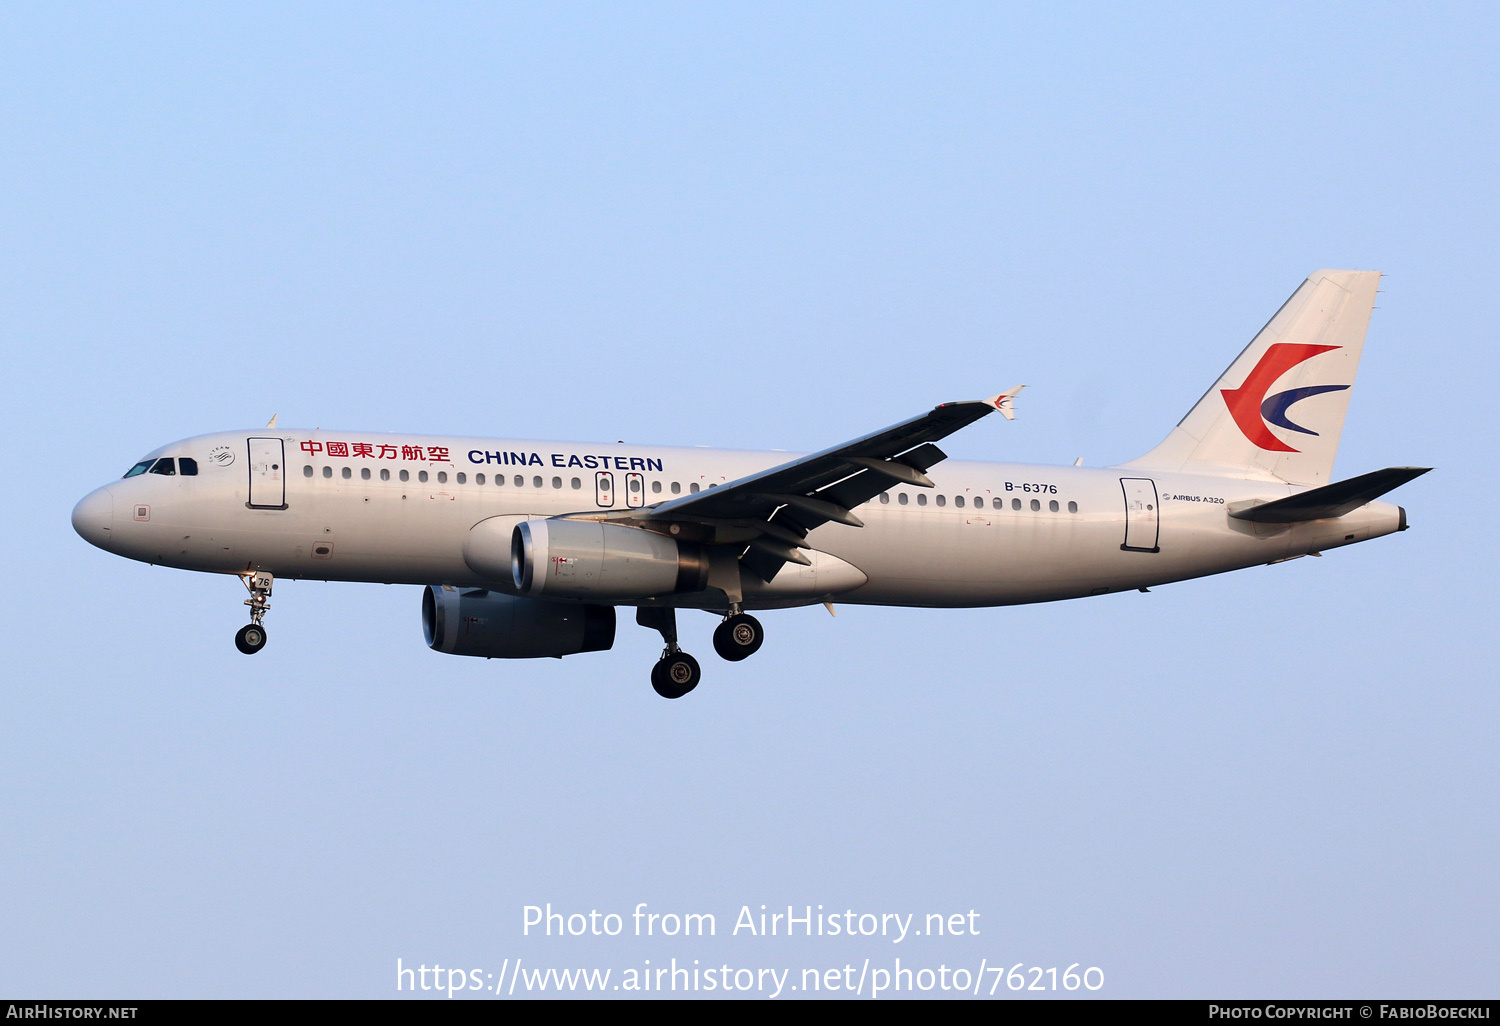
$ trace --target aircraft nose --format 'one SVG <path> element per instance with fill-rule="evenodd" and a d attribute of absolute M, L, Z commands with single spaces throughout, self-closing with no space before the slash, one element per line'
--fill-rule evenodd
<path fill-rule="evenodd" d="M 76 505 L 72 513 L 72 524 L 76 532 L 85 540 L 98 547 L 107 549 L 112 531 L 113 509 L 113 497 L 109 487 L 104 487 L 91 492 Z"/>

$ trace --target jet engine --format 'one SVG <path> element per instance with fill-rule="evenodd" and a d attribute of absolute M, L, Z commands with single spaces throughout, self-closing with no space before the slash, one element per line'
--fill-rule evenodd
<path fill-rule="evenodd" d="M 456 589 L 444 586 L 429 586 L 423 592 L 422 619 L 426 643 L 434 650 L 452 654 L 500 658 L 558 657 L 583 652 L 609 650 L 613 645 L 616 620 L 613 606 L 547 601 L 517 597 L 483 589 Z"/>
<path fill-rule="evenodd" d="M 536 598 L 544 597 L 625 602 L 667 594 L 702 591 L 707 586 L 708 556 L 702 547 L 645 530 L 605 522 L 559 519 L 525 521 L 517 525 L 513 531 L 511 561 L 514 585 L 520 593 Z"/>

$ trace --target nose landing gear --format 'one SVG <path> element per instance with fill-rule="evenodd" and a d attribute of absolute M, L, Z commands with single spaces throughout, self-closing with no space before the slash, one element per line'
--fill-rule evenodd
<path fill-rule="evenodd" d="M 235 645 L 240 652 L 247 655 L 253 655 L 264 647 L 267 637 L 262 621 L 270 607 L 269 602 L 272 593 L 273 577 L 269 572 L 247 572 L 238 575 L 251 595 L 244 603 L 251 609 L 251 623 L 241 628 L 235 636 Z"/>
<path fill-rule="evenodd" d="M 260 650 L 266 644 L 266 633 L 263 627 L 255 624 L 250 624 L 240 628 L 235 637 L 235 645 L 241 653 L 249 655 L 254 654 Z"/>

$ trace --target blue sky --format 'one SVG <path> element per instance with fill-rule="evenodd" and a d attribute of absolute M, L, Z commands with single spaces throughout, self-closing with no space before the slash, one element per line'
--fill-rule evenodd
<path fill-rule="evenodd" d="M 1496 14 L 1482 5 L 1033 6 L 951 5 L 324 5 L 13 5 L 0 14 L 0 327 L 12 459 L 0 621 L 0 993 L 75 996 L 392 996 L 395 960 L 497 971 L 502 961 L 623 968 L 671 959 L 793 969 L 909 957 L 903 964 L 1101 966 L 1108 996 L 1493 996 L 1500 920 L 1493 583 L 1497 137 Z M 765 649 L 740 665 L 704 658 L 708 679 L 688 701 L 661 702 L 645 682 L 660 641 L 624 618 L 614 652 L 529 664 L 441 657 L 421 644 L 418 589 L 309 583 L 278 585 L 266 652 L 247 660 L 230 643 L 244 616 L 238 582 L 130 563 L 86 546 L 67 523 L 73 502 L 163 442 L 216 429 L 282 426 L 817 449 L 948 401 L 1028 382 L 1015 424 L 983 421 L 944 446 L 954 457 L 1109 465 L 1152 447 L 1310 270 L 1367 267 L 1387 273 L 1343 438 L 1339 477 L 1397 464 L 1439 468 L 1399 492 L 1414 530 L 1310 560 L 1085 602 L 990 610 L 819 609 L 768 614 Z M 981 935 L 887 942 L 725 936 L 741 905 L 981 914 Z M 563 910 L 715 912 L 721 936 L 700 940 L 522 937 L 522 907 L 549 902 Z M 685 646 L 707 657 L 712 618 L 684 617 Z"/>

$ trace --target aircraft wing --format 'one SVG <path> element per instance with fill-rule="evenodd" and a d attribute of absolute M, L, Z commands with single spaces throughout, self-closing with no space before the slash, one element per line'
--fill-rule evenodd
<path fill-rule="evenodd" d="M 851 510 L 896 484 L 933 487 L 924 472 L 947 456 L 933 443 L 997 410 L 1013 419 L 1012 401 L 1021 386 L 986 400 L 945 403 L 926 413 L 884 429 L 719 486 L 650 507 L 643 520 L 712 526 L 720 538 L 737 539 L 750 546 L 740 560 L 768 582 L 786 561 L 809 563 L 799 551 L 809 531 L 831 521 L 858 528 L 864 525 Z"/>

